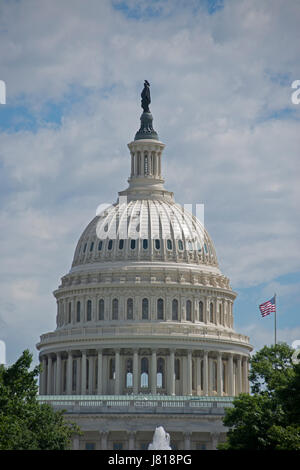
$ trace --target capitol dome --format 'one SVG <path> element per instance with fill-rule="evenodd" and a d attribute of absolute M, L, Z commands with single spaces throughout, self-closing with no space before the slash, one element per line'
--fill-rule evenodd
<path fill-rule="evenodd" d="M 181 419 L 186 415 L 185 400 L 191 397 L 199 402 L 191 402 L 191 408 L 206 406 L 214 399 L 222 406 L 240 393 L 249 391 L 248 372 L 251 347 L 248 337 L 235 331 L 233 320 L 233 304 L 236 297 L 227 277 L 221 272 L 212 240 L 201 222 L 189 211 L 175 202 L 173 193 L 165 189 L 161 169 L 161 163 L 164 147 L 152 125 L 153 119 L 144 97 L 142 103 L 144 111 L 141 117 L 141 125 L 133 141 L 129 143 L 131 169 L 127 189 L 120 191 L 116 202 L 98 213 L 85 229 L 78 241 L 70 271 L 62 277 L 61 283 L 54 293 L 57 303 L 56 330 L 42 335 L 37 346 L 42 366 L 40 381 L 40 393 L 45 401 L 60 396 L 58 402 L 86 406 L 87 396 L 91 396 L 95 407 L 108 403 L 112 406 L 128 406 L 127 413 L 133 412 L 130 403 L 138 407 L 141 397 L 148 397 L 148 406 L 162 406 L 166 411 L 168 406 L 183 407 Z M 101 408 L 97 419 L 104 424 L 111 439 L 123 439 L 106 415 L 111 409 Z M 136 424 L 128 424 L 126 415 L 117 423 L 121 430 L 130 433 Z M 148 431 L 155 428 L 153 419 L 149 416 L 143 424 Z M 204 439 L 198 425 L 195 420 L 195 439 Z M 99 448 L 107 448 L 107 435 L 103 440 Z M 130 439 L 124 447 L 133 448 Z"/>

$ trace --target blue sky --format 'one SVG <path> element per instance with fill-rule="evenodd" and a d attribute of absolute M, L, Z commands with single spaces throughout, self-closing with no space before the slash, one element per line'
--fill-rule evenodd
<path fill-rule="evenodd" d="M 60 279 L 70 268 L 75 247 L 80 234 L 94 215 L 98 204 L 115 202 L 118 191 L 125 189 L 129 170 L 129 155 L 127 147 L 139 126 L 141 88 L 146 77 L 150 82 L 155 129 L 166 146 L 163 158 L 163 172 L 167 188 L 174 191 L 176 201 L 185 204 L 205 203 L 205 224 L 214 242 L 222 271 L 230 278 L 232 288 L 238 295 L 234 306 L 236 330 L 249 335 L 255 349 L 273 342 L 273 318 L 261 318 L 257 305 L 277 293 L 278 311 L 278 339 L 289 343 L 300 338 L 299 310 L 300 284 L 299 233 L 299 182 L 300 106 L 291 102 L 291 81 L 299 79 L 300 5 L 296 2 L 280 0 L 189 0 L 123 0 L 51 0 L 12 0 L 0 4 L 0 79 L 5 81 L 7 89 L 6 105 L 0 105 L 0 300 L 0 338 L 6 342 L 8 363 L 14 362 L 27 346 L 37 358 L 35 347 L 40 335 L 55 328 L 56 305 L 52 292 L 58 286 Z"/>

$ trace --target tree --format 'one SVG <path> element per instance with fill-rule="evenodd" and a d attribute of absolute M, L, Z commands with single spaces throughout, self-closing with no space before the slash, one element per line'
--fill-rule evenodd
<path fill-rule="evenodd" d="M 37 379 L 40 369 L 39 365 L 30 371 L 30 367 L 32 362 L 32 355 L 26 349 L 20 358 L 11 366 L 7 368 L 0 366 L 0 450 L 64 450 L 70 448 L 72 434 L 79 434 L 80 430 L 75 424 L 66 422 L 63 416 L 63 411 L 55 412 L 50 405 L 40 404 L 37 400 L 37 394 L 38 390 Z"/>
<path fill-rule="evenodd" d="M 251 370 L 249 376 L 253 395 L 241 394 L 233 400 L 233 408 L 227 410 L 223 422 L 229 429 L 226 442 L 218 446 L 219 449 L 246 450 L 300 450 L 300 365 L 293 364 L 292 359 L 293 350 L 287 344 L 284 343 L 269 347 L 265 346 L 251 358 Z"/>

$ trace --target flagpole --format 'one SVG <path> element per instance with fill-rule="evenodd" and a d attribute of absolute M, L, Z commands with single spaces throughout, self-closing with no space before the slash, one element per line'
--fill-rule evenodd
<path fill-rule="evenodd" d="M 277 312 L 275 311 L 277 311 L 276 304 L 276 293 L 274 294 L 275 306 L 275 310 L 274 314 L 275 312 L 274 319 L 274 339 L 275 341 L 274 342 L 276 347 L 277 336 L 276 338 L 277 335 L 276 332 L 276 316 Z"/>

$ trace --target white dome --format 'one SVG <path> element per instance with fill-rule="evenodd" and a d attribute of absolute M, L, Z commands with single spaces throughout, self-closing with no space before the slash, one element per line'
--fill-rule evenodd
<path fill-rule="evenodd" d="M 94 218 L 84 231 L 80 238 L 75 251 L 72 268 L 91 263 L 100 263 L 129 260 L 179 262 L 218 267 L 216 254 L 212 241 L 203 226 L 195 216 L 184 210 L 182 206 L 173 202 L 161 200 L 133 200 L 126 203 L 120 198 L 118 202 L 110 207 Z"/>

